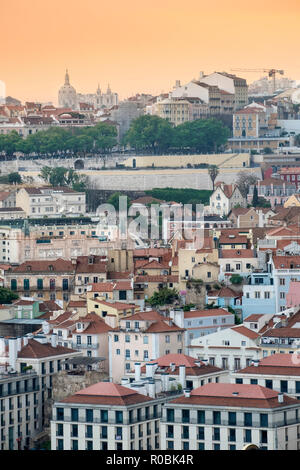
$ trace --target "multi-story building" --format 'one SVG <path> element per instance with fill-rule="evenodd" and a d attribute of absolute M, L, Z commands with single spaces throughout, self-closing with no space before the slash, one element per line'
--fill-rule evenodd
<path fill-rule="evenodd" d="M 159 424 L 163 399 L 150 398 L 124 386 L 108 382 L 99 382 L 76 393 L 54 404 L 51 425 L 51 450 L 144 450 L 159 449 L 160 445 L 159 438 L 160 429 Z"/>
<path fill-rule="evenodd" d="M 298 380 L 300 375 L 300 362 L 297 353 L 293 354 L 283 353 L 276 353 L 260 359 L 251 365 L 232 374 L 231 379 L 231 383 L 244 384 L 256 384 L 291 396 L 299 400 L 300 398 L 300 380 Z"/>
<path fill-rule="evenodd" d="M 219 258 L 218 262 L 220 266 L 220 271 L 219 280 L 229 282 L 232 275 L 238 275 L 244 277 L 248 276 L 253 270 L 258 268 L 258 259 L 255 250 L 249 249 L 224 249 L 220 251 Z"/>
<path fill-rule="evenodd" d="M 276 314 L 276 297 L 275 286 L 273 280 L 273 278 L 269 272 L 253 272 L 248 275 L 243 286 L 242 309 L 243 315 L 243 319 L 246 319 L 249 315 L 256 314 Z"/>
<path fill-rule="evenodd" d="M 234 111 L 242 108 L 248 104 L 248 86 L 246 80 L 238 77 L 234 75 L 223 72 L 214 72 L 214 73 L 201 77 L 201 82 L 205 83 L 211 86 L 216 86 L 220 89 L 234 95 Z"/>
<path fill-rule="evenodd" d="M 246 207 L 246 198 L 243 197 L 237 185 L 233 184 L 228 185 L 218 181 L 215 185 L 215 189 L 210 198 L 210 204 L 207 210 L 212 214 L 218 215 L 223 217 L 228 215 L 231 210 L 236 206 Z"/>
<path fill-rule="evenodd" d="M 258 359 L 261 351 L 259 344 L 260 335 L 256 332 L 242 325 L 238 325 L 233 327 L 221 330 L 211 334 L 193 339 L 188 349 L 188 354 L 200 360 L 208 360 L 209 363 L 223 369 L 238 370 L 249 365 L 254 359 Z"/>
<path fill-rule="evenodd" d="M 282 167 L 278 170 L 278 174 L 281 180 L 290 183 L 290 182 L 295 184 L 297 190 L 300 185 L 300 168 L 298 167 Z M 285 204 L 284 208 L 285 207 L 290 207 L 290 205 Z"/>
<path fill-rule="evenodd" d="M 210 383 L 191 391 L 185 391 L 184 396 L 175 399 L 164 405 L 161 421 L 161 450 L 242 450 L 246 445 L 251 443 L 263 450 L 296 450 L 300 448 L 300 431 L 299 418 L 300 406 L 299 401 L 285 394 L 258 385 L 215 383 Z"/>
<path fill-rule="evenodd" d="M 184 336 L 185 350 L 188 351 L 188 349 L 191 344 L 192 340 L 215 332 L 221 329 L 231 327 L 235 325 L 235 320 L 234 315 L 223 308 L 214 308 L 203 310 L 198 310 L 194 308 L 189 311 L 184 312 L 183 310 L 174 310 L 170 312 L 170 316 L 175 324 L 185 329 Z"/>
<path fill-rule="evenodd" d="M 47 216 L 55 216 L 55 217 L 72 215 L 73 216 L 80 216 L 84 215 L 86 211 L 85 198 L 85 193 L 75 191 L 68 187 L 48 187 L 35 188 L 32 187 L 22 188 L 17 192 L 16 199 L 16 205 L 24 210 L 27 216 L 33 218 Z"/>
<path fill-rule="evenodd" d="M 272 209 L 277 205 L 283 205 L 288 198 L 293 195 L 296 191 L 296 186 L 294 182 L 286 182 L 280 179 L 276 178 L 267 178 L 267 179 L 260 181 L 256 183 L 258 197 L 260 197 L 270 202 Z M 254 189 L 254 185 L 250 185 L 247 199 L 250 204 L 253 198 Z"/>
<path fill-rule="evenodd" d="M 4 449 L 32 447 L 35 441 L 48 424 L 45 409 L 46 402 L 51 396 L 53 375 L 64 367 L 68 359 L 81 355 L 80 352 L 57 345 L 56 335 L 52 336 L 50 344 L 45 336 L 40 335 L 32 339 L 27 336 L 16 338 L 0 339 L 0 360 L 3 383 L 1 400 L 2 404 L 2 411 L 8 412 L 8 418 L 7 422 L 2 416 L 3 425 L 7 431 L 7 436 L 3 428 L 3 438 Z M 7 371 L 16 373 L 7 376 Z M 4 405 L 7 400 L 7 406 Z"/>
<path fill-rule="evenodd" d="M 275 292 L 275 300 L 276 312 L 282 311 L 286 309 L 286 297 L 289 291 L 289 286 L 291 281 L 300 281 L 300 255 L 273 255 L 271 260 L 268 263 L 270 272 L 273 279 Z"/>
<path fill-rule="evenodd" d="M 184 329 L 178 326 L 169 318 L 164 317 L 156 311 L 148 311 L 144 312 L 140 312 L 119 320 L 119 327 L 109 332 L 109 358 L 110 370 L 109 375 L 112 381 L 119 383 L 128 370 L 134 370 L 133 365 L 136 361 L 144 364 L 150 360 L 156 360 L 157 358 L 166 354 L 182 354 L 184 351 Z"/>
<path fill-rule="evenodd" d="M 0 445 L 1 450 L 21 450 L 28 449 L 32 442 L 31 437 L 42 431 L 41 422 L 38 415 L 38 408 L 40 388 L 38 374 L 34 371 L 29 371 L 12 374 L 7 372 L 1 371 L 0 376 L 0 407 L 1 411 L 0 432 Z"/>
<path fill-rule="evenodd" d="M 44 300 L 61 300 L 65 302 L 69 301 L 71 292 L 73 292 L 76 266 L 76 259 L 74 264 L 71 260 L 58 259 L 53 261 L 28 261 L 16 267 L 11 267 L 6 271 L 5 280 L 5 286 L 16 292 L 21 296 L 28 297 L 37 297 Z"/>

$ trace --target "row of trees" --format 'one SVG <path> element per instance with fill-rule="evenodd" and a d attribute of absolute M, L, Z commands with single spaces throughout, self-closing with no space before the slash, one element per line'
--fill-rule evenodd
<path fill-rule="evenodd" d="M 121 146 L 133 148 L 137 151 L 143 151 L 155 154 L 162 154 L 168 152 L 193 153 L 206 153 L 219 151 L 225 145 L 230 133 L 229 128 L 223 125 L 222 121 L 215 119 L 203 119 L 184 123 L 175 127 L 167 120 L 157 116 L 143 115 L 133 121 L 122 141 Z M 54 127 L 31 134 L 24 138 L 14 131 L 6 135 L 0 135 L 0 153 L 4 152 L 6 156 L 11 156 L 18 152 L 28 155 L 48 156 L 66 153 L 79 156 L 91 153 L 108 154 L 117 144 L 117 130 L 115 126 L 102 122 L 90 127 L 66 128 Z"/>
<path fill-rule="evenodd" d="M 40 177 L 47 183 L 54 187 L 59 186 L 65 186 L 72 187 L 73 190 L 82 192 L 86 190 L 88 183 L 88 179 L 85 175 L 81 175 L 77 173 L 74 169 L 70 169 L 63 167 L 53 167 L 44 166 L 41 170 Z"/>
<path fill-rule="evenodd" d="M 161 154 L 172 151 L 179 151 L 182 153 L 203 153 L 218 152 L 225 144 L 230 135 L 229 128 L 223 125 L 222 121 L 211 118 L 185 122 L 175 127 L 168 121 L 157 116 L 143 115 L 133 121 L 128 131 L 123 138 L 123 145 L 129 145 L 137 151 L 145 151 L 155 154 Z"/>
<path fill-rule="evenodd" d="M 87 153 L 109 153 L 117 143 L 117 131 L 115 126 L 101 122 L 92 127 L 68 128 L 54 127 L 47 130 L 39 131 L 24 138 L 14 131 L 6 135 L 0 135 L 0 152 L 4 152 L 6 155 L 11 156 L 16 152 L 20 152 L 26 155 L 34 154 L 43 155 L 51 155 L 59 153 L 69 153 L 77 155 L 83 155 Z"/>

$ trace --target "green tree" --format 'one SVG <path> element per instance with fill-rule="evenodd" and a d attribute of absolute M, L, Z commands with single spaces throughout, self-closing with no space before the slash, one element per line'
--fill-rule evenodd
<path fill-rule="evenodd" d="M 178 291 L 175 289 L 170 289 L 166 287 L 164 287 L 158 291 L 153 294 L 148 300 L 148 302 L 152 307 L 162 305 L 170 304 L 174 302 L 174 301 L 178 299 Z"/>
<path fill-rule="evenodd" d="M 173 128 L 169 121 L 166 120 L 157 116 L 144 115 L 132 121 L 131 125 L 123 139 L 123 144 L 126 145 L 128 144 L 137 150 L 147 150 L 154 154 L 164 152 L 171 147 L 173 140 Z"/>
<path fill-rule="evenodd" d="M 254 187 L 252 202 L 253 207 L 257 207 L 258 205 L 259 200 L 258 196 L 258 192 L 256 184 Z"/>
<path fill-rule="evenodd" d="M 193 121 L 189 121 L 179 125 L 174 130 L 174 147 L 186 153 L 191 151 L 197 153 L 218 152 L 225 144 L 230 135 L 229 129 L 219 120 L 211 118 L 212 119 L 201 119 Z"/>
<path fill-rule="evenodd" d="M 230 278 L 230 282 L 235 285 L 239 285 L 242 284 L 243 280 L 243 277 L 238 274 L 233 274 Z"/>
<path fill-rule="evenodd" d="M 17 172 L 13 172 L 8 174 L 8 180 L 9 184 L 20 184 L 22 183 L 22 179 L 21 175 Z"/>
<path fill-rule="evenodd" d="M 1 287 L 0 288 L 0 304 L 11 304 L 13 300 L 16 300 L 20 297 L 15 292 L 7 288 Z"/>

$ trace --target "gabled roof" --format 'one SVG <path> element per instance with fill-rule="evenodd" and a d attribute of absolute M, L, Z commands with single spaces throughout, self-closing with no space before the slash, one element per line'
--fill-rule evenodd
<path fill-rule="evenodd" d="M 179 366 L 184 365 L 186 368 L 186 375 L 195 375 L 193 376 L 205 375 L 209 373 L 219 372 L 223 370 L 210 364 L 206 365 L 205 363 L 194 358 L 183 354 L 173 354 L 167 354 L 156 359 L 148 362 L 147 364 L 157 364 L 159 370 L 154 373 L 159 373 L 163 371 L 168 373 L 171 375 L 179 375 Z M 144 365 L 141 369 L 142 373 L 146 373 L 146 366 Z M 175 370 L 172 370 L 171 363 L 175 364 Z"/>
<path fill-rule="evenodd" d="M 236 332 L 253 340 L 257 339 L 259 336 L 259 334 L 249 329 L 242 325 L 237 325 L 239 326 L 232 327 L 231 329 Z"/>
<path fill-rule="evenodd" d="M 233 314 L 231 313 L 226 310 L 222 308 L 213 308 L 211 309 L 190 311 L 184 312 L 184 319 L 191 318 L 205 317 L 231 315 Z"/>

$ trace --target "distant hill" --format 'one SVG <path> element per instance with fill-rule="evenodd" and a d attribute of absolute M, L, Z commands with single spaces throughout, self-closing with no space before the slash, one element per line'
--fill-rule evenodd
<path fill-rule="evenodd" d="M 7 105 L 13 106 L 17 106 L 21 105 L 21 101 L 18 100 L 10 96 L 6 97 L 5 101 Z"/>

